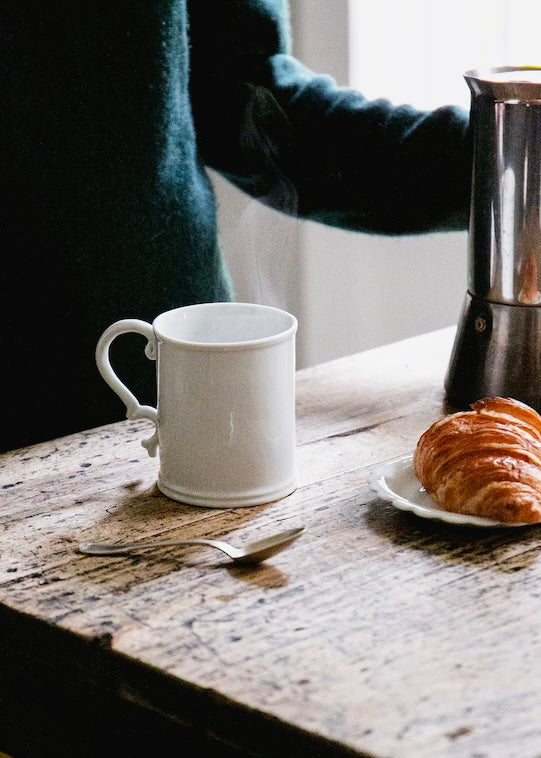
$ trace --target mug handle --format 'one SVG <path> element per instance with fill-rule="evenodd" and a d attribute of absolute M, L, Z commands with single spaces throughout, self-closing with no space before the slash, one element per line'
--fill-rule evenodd
<path fill-rule="evenodd" d="M 119 335 L 132 332 L 142 334 L 148 341 L 144 351 L 146 356 L 152 360 L 156 360 L 157 354 L 157 340 L 152 326 L 144 321 L 136 319 L 123 319 L 112 324 L 104 331 L 97 344 L 95 354 L 96 363 L 99 371 L 104 380 L 119 397 L 126 406 L 126 417 L 131 420 L 145 418 L 153 421 L 156 426 L 154 433 L 150 438 L 143 440 L 141 444 L 145 447 L 151 457 L 155 457 L 158 444 L 157 419 L 157 409 L 151 406 L 140 404 L 134 395 L 118 377 L 112 368 L 109 358 L 109 349 L 114 339 Z"/>

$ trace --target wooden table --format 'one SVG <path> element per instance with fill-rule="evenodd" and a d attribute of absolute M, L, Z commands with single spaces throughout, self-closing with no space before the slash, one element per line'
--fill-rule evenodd
<path fill-rule="evenodd" d="M 368 479 L 374 465 L 412 450 L 420 434 L 444 412 L 442 384 L 454 330 L 444 330 L 298 372 L 298 461 L 301 485 L 293 495 L 267 506 L 217 511 L 179 505 L 158 494 L 154 484 L 157 464 L 139 445 L 145 422 L 122 422 L 0 456 L 0 748 L 16 757 L 31 755 L 191 755 L 333 755 L 527 758 L 541 755 L 541 531 L 537 528 L 488 530 L 451 526 L 398 511 L 371 493 Z M 78 542 L 99 539 L 224 535 L 239 543 L 304 523 L 307 532 L 290 549 L 257 568 L 238 568 L 209 548 L 168 549 L 132 557 L 94 558 L 77 553 Z"/>

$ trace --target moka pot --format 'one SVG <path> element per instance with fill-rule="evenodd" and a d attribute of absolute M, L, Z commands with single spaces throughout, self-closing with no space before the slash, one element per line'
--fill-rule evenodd
<path fill-rule="evenodd" d="M 468 238 L 468 287 L 445 382 L 448 403 L 452 409 L 464 409 L 480 397 L 503 396 L 521 400 L 541 412 L 541 67 L 500 67 L 483 71 L 477 70 L 466 72 L 465 79 L 471 91 L 471 123 L 474 145 L 470 223 Z"/>

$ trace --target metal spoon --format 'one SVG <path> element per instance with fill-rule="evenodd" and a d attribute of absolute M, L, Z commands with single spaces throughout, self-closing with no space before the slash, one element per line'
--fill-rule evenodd
<path fill-rule="evenodd" d="M 256 564 L 261 562 L 283 550 L 293 543 L 303 532 L 304 526 L 278 533 L 274 535 L 248 544 L 242 548 L 237 548 L 226 542 L 219 540 L 199 538 L 179 540 L 169 540 L 129 543 L 81 543 L 78 547 L 79 551 L 88 555 L 111 556 L 120 555 L 139 550 L 170 546 L 204 545 L 213 547 L 223 552 L 237 563 Z"/>

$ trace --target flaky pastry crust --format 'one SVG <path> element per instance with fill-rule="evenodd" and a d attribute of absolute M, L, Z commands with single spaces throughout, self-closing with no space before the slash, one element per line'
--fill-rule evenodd
<path fill-rule="evenodd" d="M 533 523 L 541 521 L 541 417 L 535 410 L 520 402 L 509 398 L 492 397 L 477 401 L 471 406 L 472 410 L 451 414 L 433 424 L 420 438 L 415 451 L 413 462 L 415 474 L 426 490 L 440 507 L 454 512 L 485 517 L 507 523 Z"/>

